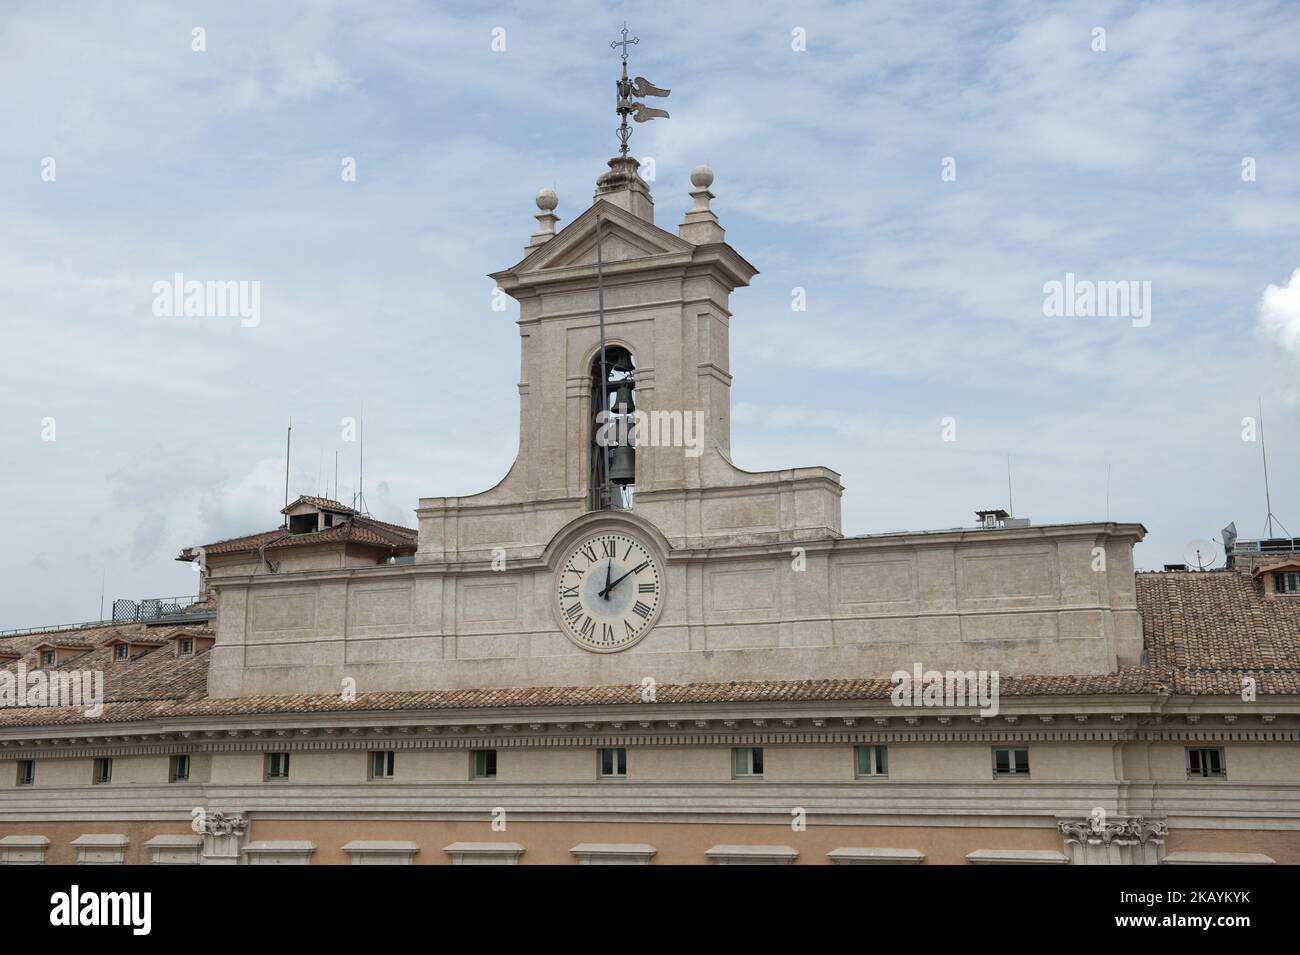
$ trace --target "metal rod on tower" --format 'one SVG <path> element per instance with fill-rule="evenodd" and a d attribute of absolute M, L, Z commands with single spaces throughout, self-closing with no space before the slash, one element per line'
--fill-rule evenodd
<path fill-rule="evenodd" d="M 607 367 L 603 291 L 602 216 L 597 212 L 596 225 L 597 288 L 599 330 L 600 340 L 601 392 L 599 400 L 601 411 L 608 411 L 608 371 Z M 603 470 L 600 491 L 602 504 L 608 505 L 612 504 L 612 490 L 610 480 L 610 466 L 608 441 L 606 432 L 606 440 L 602 441 Z"/>
<path fill-rule="evenodd" d="M 354 509 L 362 514 L 368 514 L 364 496 L 364 405 L 362 405 L 359 421 L 359 475 L 357 492 L 353 505 Z"/>
<path fill-rule="evenodd" d="M 1008 453 L 1007 458 L 1007 471 L 1008 493 L 1008 513 L 1014 515 L 1012 491 L 1011 462 L 1011 457 Z"/>
<path fill-rule="evenodd" d="M 1273 513 L 1271 509 L 1271 500 L 1264 431 L 1262 409 L 1262 398 L 1258 398 L 1259 414 L 1259 431 L 1266 497 L 1266 520 L 1265 537 L 1271 539 L 1273 535 Z"/>
<path fill-rule="evenodd" d="M 286 442 L 285 484 L 284 503 L 284 507 L 287 509 L 289 502 L 289 484 L 291 445 L 292 422 L 290 417 L 287 431 Z M 286 514 L 285 520 L 287 525 L 288 518 Z"/>

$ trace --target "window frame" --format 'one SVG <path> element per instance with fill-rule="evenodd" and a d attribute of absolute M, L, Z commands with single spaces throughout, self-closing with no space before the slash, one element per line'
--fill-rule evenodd
<path fill-rule="evenodd" d="M 290 771 L 290 753 L 285 751 L 264 752 L 264 781 L 275 782 L 288 780 Z M 273 760 L 279 760 L 282 764 L 279 768 L 283 771 L 272 773 Z"/>
<path fill-rule="evenodd" d="M 17 761 L 17 775 L 16 786 L 33 786 L 35 779 L 35 759 L 21 759 Z"/>
<path fill-rule="evenodd" d="M 92 772 L 92 785 L 107 785 L 112 783 L 112 769 L 113 757 L 95 757 Z"/>
<path fill-rule="evenodd" d="M 764 779 L 765 760 L 762 746 L 732 747 L 732 771 L 733 779 Z M 742 753 L 744 756 L 744 771 L 740 767 Z"/>
<path fill-rule="evenodd" d="M 1224 747 L 1204 746 L 1187 746 L 1185 750 L 1185 771 L 1188 779 L 1227 779 L 1226 762 L 1226 753 Z M 1203 763 L 1207 762 L 1203 758 L 1205 754 L 1213 754 L 1214 760 L 1217 764 L 1217 772 L 1206 771 L 1211 767 Z M 1194 754 L 1202 765 L 1200 769 L 1193 771 L 1193 758 Z"/>
<path fill-rule="evenodd" d="M 52 649 L 41 651 L 41 668 L 57 666 L 57 651 Z"/>
<path fill-rule="evenodd" d="M 129 645 L 125 643 L 115 644 L 114 653 L 114 661 L 120 661 L 129 660 Z"/>
<path fill-rule="evenodd" d="M 1026 778 L 1031 776 L 1031 765 L 1029 755 L 1029 748 L 1025 746 L 994 746 L 992 750 L 992 769 L 994 778 L 1010 778 L 1021 777 Z M 1007 752 L 1009 770 L 1001 773 L 998 768 L 998 752 Z M 1024 771 L 1019 770 L 1016 754 L 1024 752 Z"/>
<path fill-rule="evenodd" d="M 854 746 L 854 773 L 856 779 L 883 779 L 888 778 L 888 744 L 862 744 Z M 862 772 L 862 756 L 865 751 L 870 751 L 871 771 Z"/>
<path fill-rule="evenodd" d="M 602 747 L 597 750 L 598 777 L 602 779 L 627 779 L 627 751 L 625 747 Z M 605 772 L 606 754 L 610 754 L 611 772 Z"/>
<path fill-rule="evenodd" d="M 193 654 L 194 650 L 194 639 L 188 637 L 178 639 L 178 656 L 188 656 Z"/>
<path fill-rule="evenodd" d="M 376 750 L 368 752 L 368 778 L 372 781 L 392 781 L 395 777 L 395 750 Z M 385 763 L 385 772 L 377 772 L 377 766 L 381 757 Z"/>
<path fill-rule="evenodd" d="M 192 761 L 189 754 L 172 754 L 169 761 L 169 783 L 187 783 L 190 778 L 190 774 L 192 767 Z M 184 762 L 184 772 L 183 776 L 179 771 L 182 759 Z"/>
<path fill-rule="evenodd" d="M 475 749 L 470 751 L 470 764 L 469 769 L 470 779 L 475 781 L 486 780 L 493 780 L 497 779 L 498 766 L 497 749 Z M 481 754 L 483 758 L 484 768 L 484 773 L 479 773 L 479 758 Z"/>

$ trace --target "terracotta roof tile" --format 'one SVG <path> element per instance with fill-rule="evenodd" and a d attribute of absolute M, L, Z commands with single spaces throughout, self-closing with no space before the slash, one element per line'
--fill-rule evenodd
<path fill-rule="evenodd" d="M 297 505 L 305 503 L 326 510 L 341 512 L 349 514 L 359 514 L 356 510 L 335 500 L 309 495 L 302 495 L 281 510 L 281 513 L 286 513 Z"/>
<path fill-rule="evenodd" d="M 414 552 L 418 542 L 418 534 L 416 530 L 391 524 L 357 514 L 348 521 L 318 531 L 294 534 L 282 528 L 224 540 L 205 545 L 201 548 L 207 556 L 255 552 L 262 547 L 268 552 L 290 547 L 309 546 L 341 542 L 395 549 L 402 552 Z M 185 561 L 192 560 L 197 556 L 197 548 L 185 548 L 177 559 Z"/>

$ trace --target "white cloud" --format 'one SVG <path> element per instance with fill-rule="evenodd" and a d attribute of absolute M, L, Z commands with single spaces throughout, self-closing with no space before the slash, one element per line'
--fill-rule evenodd
<path fill-rule="evenodd" d="M 1261 332 L 1268 338 L 1277 342 L 1285 350 L 1300 358 L 1300 269 L 1296 269 L 1285 288 L 1269 284 L 1260 299 L 1258 326 Z"/>

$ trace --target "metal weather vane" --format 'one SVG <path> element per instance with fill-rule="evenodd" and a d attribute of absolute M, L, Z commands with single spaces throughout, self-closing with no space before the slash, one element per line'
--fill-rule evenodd
<path fill-rule="evenodd" d="M 620 154 L 628 155 L 628 141 L 632 132 L 628 124 L 629 114 L 635 122 L 642 123 L 657 118 L 669 118 L 669 113 L 665 110 L 654 108 L 635 100 L 650 97 L 667 97 L 672 90 L 658 88 L 641 75 L 629 80 L 627 67 L 629 46 L 639 44 L 639 37 L 628 38 L 629 31 L 625 22 L 621 31 L 623 40 L 610 42 L 611 48 L 621 48 L 622 75 L 617 84 L 617 101 L 616 112 L 621 116 L 621 124 L 617 131 L 620 142 Z"/>

